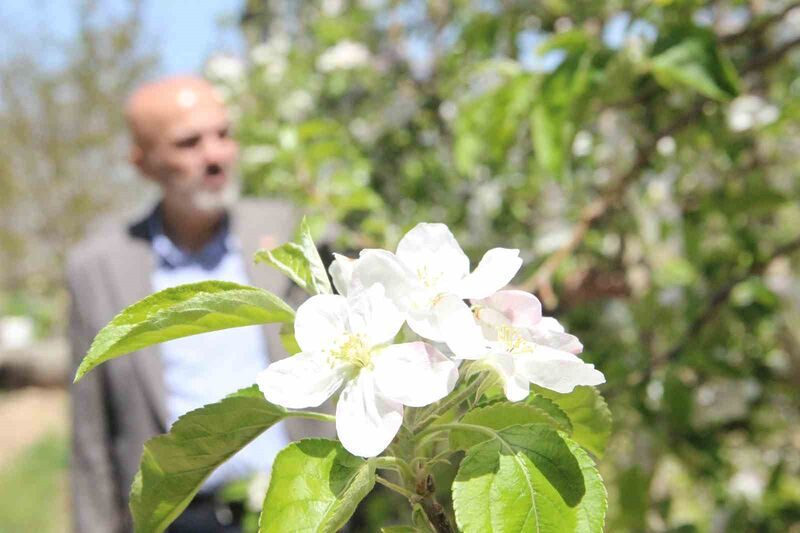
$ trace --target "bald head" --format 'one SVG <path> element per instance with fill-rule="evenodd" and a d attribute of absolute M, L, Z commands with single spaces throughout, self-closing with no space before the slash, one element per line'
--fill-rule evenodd
<path fill-rule="evenodd" d="M 145 85 L 134 91 L 127 104 L 125 114 L 133 138 L 130 160 L 144 176 L 158 183 L 162 189 L 164 201 L 174 206 L 182 205 L 188 209 L 217 209 L 230 203 L 235 196 L 236 184 L 232 174 L 238 154 L 238 147 L 229 134 L 230 123 L 226 108 L 211 84 L 199 77 L 174 77 Z"/>
<path fill-rule="evenodd" d="M 126 106 L 125 115 L 135 144 L 144 149 L 150 146 L 159 133 L 181 117 L 199 107 L 210 106 L 224 109 L 222 101 L 210 83 L 200 77 L 185 76 L 169 78 L 141 86 L 130 97 Z"/>

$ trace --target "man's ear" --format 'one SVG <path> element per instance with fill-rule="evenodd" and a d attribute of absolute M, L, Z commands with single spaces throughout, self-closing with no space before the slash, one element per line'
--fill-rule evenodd
<path fill-rule="evenodd" d="M 141 175 L 146 178 L 152 180 L 154 179 L 150 166 L 148 163 L 146 155 L 143 149 L 138 144 L 132 144 L 129 153 L 129 162 L 138 169 Z"/>

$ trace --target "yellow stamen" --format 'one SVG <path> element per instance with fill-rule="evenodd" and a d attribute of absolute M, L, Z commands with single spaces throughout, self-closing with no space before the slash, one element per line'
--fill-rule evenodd
<path fill-rule="evenodd" d="M 330 355 L 334 358 L 350 363 L 361 368 L 372 368 L 372 352 L 371 348 L 368 344 L 366 335 L 359 333 L 348 333 L 346 338 L 330 351 Z"/>
<path fill-rule="evenodd" d="M 507 325 L 497 326 L 498 341 L 504 344 L 508 352 L 513 353 L 524 351 L 530 351 L 534 346 L 528 341 L 518 332 L 517 328 Z"/>

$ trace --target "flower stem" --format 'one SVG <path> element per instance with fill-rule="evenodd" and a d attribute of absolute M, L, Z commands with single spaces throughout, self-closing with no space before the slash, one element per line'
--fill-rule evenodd
<path fill-rule="evenodd" d="M 474 381 L 462 389 L 461 391 L 446 398 L 442 403 L 435 407 L 434 411 L 427 415 L 419 422 L 415 425 L 415 432 L 424 429 L 436 420 L 438 416 L 452 409 L 471 396 L 479 387 L 485 378 L 485 375 L 479 375 Z M 420 433 L 417 433 L 416 437 L 420 437 Z"/>
<path fill-rule="evenodd" d="M 389 481 L 381 476 L 376 476 L 376 482 L 383 485 L 392 490 L 404 496 L 412 502 L 419 500 L 419 497 L 415 494 L 407 489 Z"/>
<path fill-rule="evenodd" d="M 440 424 L 429 428 L 417 434 L 417 438 L 421 439 L 435 433 L 454 430 L 465 430 L 483 433 L 494 438 L 497 436 L 497 432 L 493 429 L 473 424 L 457 423 L 448 423 L 444 424 Z"/>
<path fill-rule="evenodd" d="M 400 474 L 404 481 L 406 481 L 414 479 L 414 475 L 411 468 L 407 462 L 397 457 L 391 456 L 382 456 L 375 459 L 374 460 L 376 468 L 394 470 Z"/>
<path fill-rule="evenodd" d="M 329 414 L 313 412 L 309 411 L 289 411 L 292 415 L 300 418 L 304 418 L 326 422 L 335 422 L 335 416 Z"/>

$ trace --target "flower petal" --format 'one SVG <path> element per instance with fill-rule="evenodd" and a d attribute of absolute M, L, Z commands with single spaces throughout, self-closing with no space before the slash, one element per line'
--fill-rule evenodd
<path fill-rule="evenodd" d="M 350 295 L 348 299 L 348 318 L 349 330 L 355 333 L 365 333 L 369 339 L 371 346 L 390 342 L 401 328 L 405 319 L 403 314 L 399 311 L 392 301 L 385 296 L 385 288 L 379 284 L 374 284 L 368 288 Z"/>
<path fill-rule="evenodd" d="M 578 338 L 570 334 L 539 328 L 529 328 L 522 331 L 527 331 L 529 339 L 538 345 L 545 346 L 558 350 L 575 354 L 580 354 L 583 350 L 583 346 Z"/>
<path fill-rule="evenodd" d="M 313 296 L 300 305 L 296 314 L 294 328 L 296 341 L 303 352 L 315 352 L 330 347 L 342 335 L 347 332 L 347 301 L 345 297 L 338 295 L 323 294 Z"/>
<path fill-rule="evenodd" d="M 371 249 L 362 251 L 352 273 L 350 290 L 357 286 L 366 288 L 374 284 L 379 283 L 384 286 L 387 297 L 392 300 L 401 311 L 407 311 L 412 305 L 412 298 L 421 288 L 415 275 L 400 262 L 394 254 L 385 250 Z"/>
<path fill-rule="evenodd" d="M 532 327 L 541 321 L 542 317 L 542 307 L 540 302 L 534 295 L 524 291 L 516 290 L 500 290 L 487 298 L 477 301 L 476 304 L 490 308 L 500 312 L 507 318 L 512 326 L 519 327 Z"/>
<path fill-rule="evenodd" d="M 484 335 L 480 325 L 476 321 L 469 307 L 458 297 L 452 295 L 441 298 L 434 309 L 438 328 L 448 347 L 458 359 L 480 359 L 487 354 L 488 342 Z"/>
<path fill-rule="evenodd" d="M 342 385 L 348 370 L 347 365 L 340 364 L 331 366 L 324 355 L 320 353 L 301 352 L 295 355 L 272 363 L 264 370 L 259 373 L 256 380 L 259 387 L 267 400 L 275 404 L 290 408 L 301 408 L 318 406 L 330 397 Z"/>
<path fill-rule="evenodd" d="M 389 445 L 401 426 L 403 415 L 403 407 L 400 403 L 382 396 L 376 389 L 374 377 L 370 371 L 362 370 L 356 379 L 346 385 L 339 399 L 336 411 L 336 425 L 338 437 L 344 447 L 352 454 L 363 457 L 372 457 L 381 453 Z"/>
<path fill-rule="evenodd" d="M 481 299 L 489 296 L 506 286 L 515 276 L 522 264 L 518 249 L 495 248 L 486 252 L 475 270 L 460 281 L 454 290 L 462 299 Z"/>
<path fill-rule="evenodd" d="M 440 223 L 419 223 L 400 240 L 397 249 L 397 258 L 404 264 L 427 286 L 440 288 L 443 293 L 469 273 L 469 259 L 463 251 L 447 226 Z"/>
<path fill-rule="evenodd" d="M 357 260 L 333 252 L 334 260 L 329 268 L 329 273 L 333 281 L 334 286 L 340 295 L 347 296 L 351 283 L 354 268 Z"/>
<path fill-rule="evenodd" d="M 456 364 L 430 345 L 423 342 L 412 342 L 388 346 L 374 357 L 374 374 L 377 387 L 385 396 L 408 406 L 417 407 L 425 406 L 442 398 L 451 392 L 455 386 L 458 376 L 458 372 Z"/>
<path fill-rule="evenodd" d="M 562 393 L 570 393 L 576 386 L 583 385 L 595 386 L 604 383 L 605 379 L 602 373 L 594 368 L 592 364 L 586 363 L 577 356 L 567 352 L 550 348 L 545 346 L 537 346 L 533 352 L 515 355 L 515 362 L 519 373 L 531 382 L 551 390 Z"/>
<path fill-rule="evenodd" d="M 492 354 L 485 361 L 493 367 L 501 379 L 504 392 L 508 400 L 514 402 L 524 400 L 529 394 L 530 387 L 529 381 L 517 372 L 513 356 L 506 354 Z"/>

